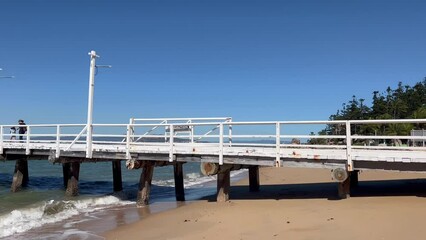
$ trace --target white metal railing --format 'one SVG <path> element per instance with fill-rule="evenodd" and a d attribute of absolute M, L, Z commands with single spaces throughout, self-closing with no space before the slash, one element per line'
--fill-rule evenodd
<path fill-rule="evenodd" d="M 420 149 L 419 147 L 407 145 L 403 146 L 359 146 L 353 141 L 366 140 L 405 140 L 414 142 L 419 140 L 426 141 L 426 136 L 389 136 L 385 135 L 377 136 L 354 134 L 351 130 L 354 125 L 377 124 L 400 124 L 405 123 L 426 124 L 426 119 L 380 120 L 319 121 L 273 121 L 251 122 L 232 122 L 231 118 L 211 118 L 183 119 L 134 119 L 127 124 L 93 124 L 93 133 L 92 138 L 88 138 L 85 124 L 49 124 L 25 125 L 28 131 L 24 134 L 14 133 L 8 133 L 9 127 L 22 127 L 22 125 L 0 125 L 0 154 L 3 154 L 5 148 L 25 149 L 26 154 L 30 155 L 32 150 L 43 146 L 55 151 L 55 155 L 58 159 L 63 151 L 85 151 L 87 156 L 92 156 L 94 149 L 99 150 L 99 146 L 114 146 L 119 151 L 126 152 L 126 159 L 131 159 L 134 148 L 157 145 L 162 146 L 168 146 L 169 156 L 169 161 L 174 161 L 176 146 L 194 146 L 203 144 L 211 148 L 211 153 L 218 156 L 218 163 L 223 165 L 224 149 L 245 146 L 264 148 L 275 148 L 274 156 L 277 165 L 279 165 L 283 148 L 345 149 L 348 170 L 352 170 L 352 151 L 359 148 L 372 149 Z M 296 134 L 288 130 L 293 125 L 303 126 L 316 125 L 340 125 L 345 128 L 345 133 L 340 135 Z M 342 142 L 319 145 L 309 144 L 307 140 L 313 139 L 339 140 Z M 295 138 L 304 139 L 299 145 L 292 144 L 287 140 Z M 179 135 L 176 134 L 176 129 L 191 129 Z M 203 143 L 195 140 L 195 139 L 203 139 Z M 151 123 L 136 123 L 137 121 L 147 122 Z M 145 140 L 146 141 L 134 141 L 134 139 Z M 90 144 L 93 148 L 86 147 Z M 250 129 L 238 129 L 248 127 Z M 259 130 L 261 134 L 256 134 Z"/>
<path fill-rule="evenodd" d="M 190 133 L 189 137 L 191 142 L 198 141 L 209 135 L 213 132 L 219 128 L 219 122 L 232 122 L 232 117 L 217 117 L 215 118 L 131 118 L 129 122 L 133 125 L 139 122 L 142 123 L 153 123 L 158 122 L 159 125 L 154 126 L 148 130 L 135 140 L 133 141 L 136 142 L 147 136 L 156 130 L 161 126 L 165 124 L 173 124 L 173 134 L 175 135 L 178 133 Z M 211 123 L 213 122 L 217 122 L 217 125 L 210 129 L 209 129 L 195 140 L 194 139 L 194 126 L 189 124 L 196 123 Z M 164 133 L 164 139 L 167 141 L 168 138 L 167 135 L 171 135 L 170 131 L 171 129 L 166 126 L 166 130 Z M 229 132 L 232 133 L 232 125 L 229 125 Z M 131 132 L 135 132 L 133 128 L 131 128 Z"/>

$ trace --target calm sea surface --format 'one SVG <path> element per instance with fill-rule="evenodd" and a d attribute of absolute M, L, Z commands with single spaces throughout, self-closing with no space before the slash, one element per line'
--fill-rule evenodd
<path fill-rule="evenodd" d="M 62 167 L 59 163 L 54 165 L 46 160 L 30 160 L 29 165 L 29 186 L 17 193 L 10 193 L 15 161 L 0 162 L 0 239 L 103 239 L 97 235 L 102 232 L 123 224 L 127 224 L 138 220 L 150 213 L 165 210 L 176 207 L 172 166 L 159 167 L 155 168 L 150 200 L 150 207 L 142 208 L 135 208 L 136 197 L 141 170 L 127 170 L 122 161 L 123 192 L 114 195 L 112 188 L 112 167 L 110 162 L 94 163 L 83 163 L 80 168 L 79 197 L 65 197 L 63 184 Z M 215 193 L 216 189 L 215 177 L 207 177 L 200 174 L 199 163 L 188 163 L 184 165 L 185 187 L 185 195 L 187 202 Z M 233 180 L 245 177 L 245 171 L 233 172 Z"/>

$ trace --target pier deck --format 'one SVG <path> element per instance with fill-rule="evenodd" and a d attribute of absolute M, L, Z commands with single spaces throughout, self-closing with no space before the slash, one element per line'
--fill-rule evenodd
<path fill-rule="evenodd" d="M 17 160 L 17 166 L 15 170 L 16 180 L 12 189 L 18 189 L 28 179 L 25 160 L 46 159 L 55 163 L 62 163 L 64 167 L 64 183 L 69 193 L 78 194 L 78 175 L 80 163 L 96 161 L 110 161 L 114 164 L 114 190 L 121 190 L 121 170 L 118 166 L 121 160 L 126 160 L 128 169 L 143 168 L 140 185 L 141 204 L 147 204 L 149 197 L 149 187 L 154 166 L 174 165 L 176 186 L 178 199 L 183 200 L 182 164 L 186 162 L 201 162 L 203 174 L 218 174 L 218 200 L 228 200 L 227 190 L 229 186 L 229 171 L 248 167 L 252 179 L 250 189 L 255 189 L 259 184 L 256 176 L 259 166 L 294 167 L 309 167 L 328 168 L 334 171 L 333 176 L 339 183 L 339 195 L 343 197 L 349 195 L 349 183 L 357 178 L 357 171 L 365 169 L 377 169 L 399 171 L 426 171 L 426 147 L 420 143 L 426 141 L 426 136 L 363 136 L 355 134 L 356 126 L 370 124 L 419 124 L 426 123 L 426 119 L 396 120 L 318 121 L 245 122 L 233 122 L 231 118 L 211 118 L 185 119 L 131 119 L 129 124 L 94 124 L 90 127 L 83 124 L 35 125 L 26 125 L 28 130 L 21 141 L 18 136 L 6 133 L 12 125 L 0 125 L 0 156 L 5 160 Z M 346 135 L 328 135 L 296 134 L 289 131 L 290 126 L 323 126 L 337 124 L 346 130 Z M 312 143 L 311 139 L 323 139 L 326 144 L 321 145 Z M 387 144 L 395 140 L 406 143 L 400 146 Z M 89 135 L 87 128 L 93 131 Z M 370 144 L 379 142 L 383 144 Z"/>

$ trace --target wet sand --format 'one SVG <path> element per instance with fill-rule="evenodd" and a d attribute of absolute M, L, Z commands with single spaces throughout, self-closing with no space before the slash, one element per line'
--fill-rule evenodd
<path fill-rule="evenodd" d="M 259 192 L 253 193 L 248 192 L 248 180 L 245 179 L 231 186 L 230 201 L 225 203 L 216 203 L 213 196 L 168 211 L 151 214 L 137 222 L 120 226 L 104 234 L 107 239 L 260 239 L 392 239 L 424 239 L 426 235 L 426 228 L 423 223 L 426 211 L 426 176 L 420 173 L 397 173 L 377 171 L 362 171 L 359 177 L 359 187 L 352 192 L 351 198 L 342 200 L 337 199 L 337 183 L 332 182 L 330 171 L 323 169 L 260 168 L 261 187 Z"/>

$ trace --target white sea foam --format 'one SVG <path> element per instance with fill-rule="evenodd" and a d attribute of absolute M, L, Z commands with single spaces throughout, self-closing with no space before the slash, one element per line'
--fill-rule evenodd
<path fill-rule="evenodd" d="M 201 186 L 205 183 L 214 181 L 218 178 L 215 176 L 204 176 L 199 173 L 188 173 L 190 174 L 186 174 L 186 176 L 184 180 L 184 183 L 185 187 L 189 188 L 194 187 Z"/>
<path fill-rule="evenodd" d="M 92 240 L 101 239 L 99 240 L 104 239 L 104 238 L 87 232 L 78 230 L 79 229 L 67 229 L 59 236 L 55 236 L 55 239 L 61 240 L 74 239 L 79 239 L 84 240 L 88 239 Z"/>
<path fill-rule="evenodd" d="M 170 186 L 168 187 L 174 186 L 174 181 L 173 179 L 169 179 L 167 180 L 156 180 L 152 181 L 153 186 L 154 185 L 161 186 Z"/>
<path fill-rule="evenodd" d="M 92 212 L 110 207 L 134 204 L 134 202 L 121 200 L 114 196 L 106 196 L 102 197 L 97 197 L 79 200 L 67 201 L 58 201 L 52 200 L 41 203 L 33 207 L 14 210 L 8 214 L 0 215 L 0 238 L 7 237 L 17 233 L 22 233 L 32 229 L 40 227 L 44 225 L 62 221 L 76 215 L 81 214 L 88 215 Z M 186 188 L 194 188 L 203 187 L 206 183 L 216 181 L 216 176 L 203 176 L 199 173 L 189 173 L 185 175 L 184 182 Z M 86 238 L 81 235 L 89 236 L 89 233 L 74 231 L 73 228 L 76 222 L 64 223 L 65 232 L 61 233 L 61 236 L 55 235 L 54 239 L 60 238 L 65 239 L 72 236 L 80 235 L 79 238 Z M 174 186 L 174 179 L 166 179 L 168 180 L 157 181 L 153 181 L 153 185 L 166 186 Z M 231 171 L 231 178 L 234 178 L 247 170 Z"/>
<path fill-rule="evenodd" d="M 204 176 L 200 173 L 192 172 L 194 173 L 189 173 L 185 175 L 184 182 L 185 189 L 186 188 L 192 188 L 201 187 L 206 183 L 216 181 L 217 177 L 216 175 L 212 176 Z M 166 180 L 161 180 L 153 181 L 153 185 L 174 187 L 174 179 L 170 179 Z M 246 169 L 241 169 L 243 170 L 231 171 L 231 178 L 233 178 L 247 171 Z"/>
<path fill-rule="evenodd" d="M 0 238 L 10 236 L 16 233 L 22 233 L 34 228 L 40 227 L 46 224 L 53 223 L 67 219 L 77 214 L 88 213 L 98 210 L 113 206 L 117 206 L 131 204 L 131 202 L 123 201 L 116 197 L 111 196 L 102 197 L 71 201 L 56 201 L 52 200 L 41 203 L 39 207 L 35 207 L 13 210 L 11 213 L 0 216 Z"/>

